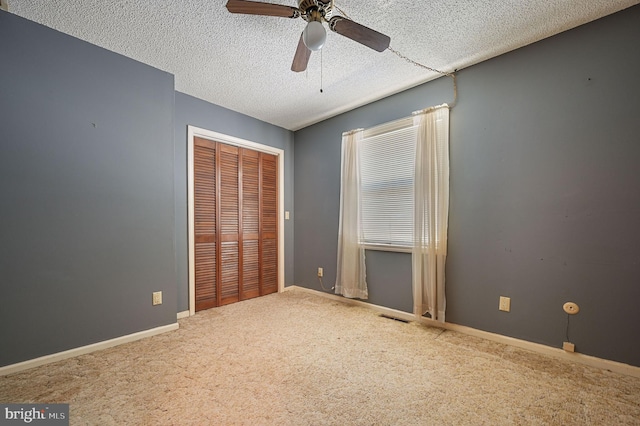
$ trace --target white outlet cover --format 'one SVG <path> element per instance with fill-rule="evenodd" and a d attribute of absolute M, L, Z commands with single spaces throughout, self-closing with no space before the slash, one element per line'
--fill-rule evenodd
<path fill-rule="evenodd" d="M 499 310 L 507 312 L 510 312 L 510 298 L 508 297 L 500 296 L 499 305 Z"/>

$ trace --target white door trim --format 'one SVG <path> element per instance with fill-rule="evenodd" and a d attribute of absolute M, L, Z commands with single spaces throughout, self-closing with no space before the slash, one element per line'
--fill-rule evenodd
<path fill-rule="evenodd" d="M 271 154 L 278 156 L 278 282 L 278 292 L 282 292 L 284 288 L 284 150 L 231 136 L 208 130 L 189 125 L 188 130 L 188 215 L 188 235 L 189 309 L 190 316 L 195 314 L 195 263 L 194 242 L 195 238 L 194 221 L 194 138 L 198 137 L 231 145 Z"/>

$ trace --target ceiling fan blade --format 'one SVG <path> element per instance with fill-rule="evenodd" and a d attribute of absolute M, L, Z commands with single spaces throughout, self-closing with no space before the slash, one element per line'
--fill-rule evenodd
<path fill-rule="evenodd" d="M 309 59 L 312 51 L 308 49 L 304 43 L 302 34 L 301 34 L 292 65 L 291 70 L 295 72 L 300 72 L 306 70 Z"/>
<path fill-rule="evenodd" d="M 329 20 L 330 29 L 342 35 L 379 52 L 381 52 L 388 48 L 390 43 L 390 37 L 367 27 L 345 18 L 339 16 L 335 16 Z"/>
<path fill-rule="evenodd" d="M 226 5 L 229 12 L 234 13 L 281 17 L 296 18 L 300 16 L 300 10 L 294 7 L 276 4 L 250 1 L 240 0 L 229 0 Z"/>

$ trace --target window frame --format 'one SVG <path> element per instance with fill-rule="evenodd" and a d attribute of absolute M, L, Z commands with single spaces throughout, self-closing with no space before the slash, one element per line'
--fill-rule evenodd
<path fill-rule="evenodd" d="M 410 116 L 369 128 L 364 130 L 361 143 L 361 150 L 365 144 L 367 139 L 393 132 L 417 126 L 414 122 L 414 116 Z M 361 237 L 359 243 L 365 250 L 385 251 L 392 252 L 411 253 L 413 249 L 413 245 L 404 245 L 391 243 L 387 244 L 383 243 L 379 243 L 363 242 Z M 413 211 L 411 212 L 412 222 L 411 226 L 413 229 Z M 416 184 L 413 181 L 412 187 Z M 415 152 L 413 159 L 415 162 Z M 360 189 L 362 192 L 362 183 Z"/>

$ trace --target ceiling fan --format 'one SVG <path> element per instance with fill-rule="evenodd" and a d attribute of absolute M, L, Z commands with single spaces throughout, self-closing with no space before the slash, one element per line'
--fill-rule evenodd
<path fill-rule="evenodd" d="M 389 47 L 390 37 L 346 18 L 339 16 L 332 16 L 334 7 L 334 0 L 298 0 L 298 7 L 244 0 L 229 0 L 226 5 L 229 12 L 234 13 L 293 18 L 301 17 L 308 22 L 300 37 L 291 69 L 295 72 L 305 71 L 312 51 L 321 50 L 326 40 L 326 32 L 322 23 L 327 22 L 331 30 L 379 52 L 383 51 Z"/>

